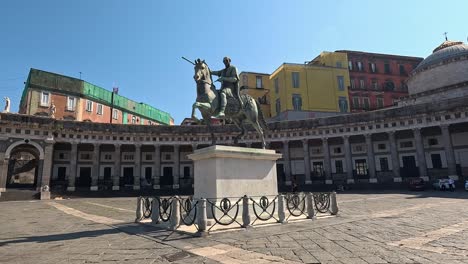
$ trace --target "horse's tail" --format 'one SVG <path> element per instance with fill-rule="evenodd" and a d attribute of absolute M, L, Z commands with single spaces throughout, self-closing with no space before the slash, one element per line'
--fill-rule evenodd
<path fill-rule="evenodd" d="M 267 124 L 262 110 L 260 104 L 258 100 L 254 99 L 255 102 L 257 107 L 258 113 L 258 118 L 260 126 L 263 128 L 264 132 L 268 131 L 269 129 L 268 124 Z"/>

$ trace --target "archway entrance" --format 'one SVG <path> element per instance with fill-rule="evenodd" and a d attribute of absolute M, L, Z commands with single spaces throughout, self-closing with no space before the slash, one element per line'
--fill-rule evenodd
<path fill-rule="evenodd" d="M 31 189 L 35 189 L 38 183 L 39 167 L 39 152 L 34 146 L 27 144 L 22 144 L 13 148 L 10 154 L 10 157 L 8 161 L 8 171 L 7 175 L 6 188 L 14 188 Z"/>

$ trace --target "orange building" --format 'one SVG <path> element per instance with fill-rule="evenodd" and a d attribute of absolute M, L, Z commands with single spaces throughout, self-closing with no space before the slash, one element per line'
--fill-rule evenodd
<path fill-rule="evenodd" d="M 82 80 L 57 74 L 31 68 L 21 100 L 19 111 L 20 114 L 47 116 L 62 120 L 70 120 L 103 123 L 128 124 L 153 125 L 173 125 L 174 121 L 169 114 L 144 103 L 139 103 L 119 95 L 116 90 L 112 92 Z"/>

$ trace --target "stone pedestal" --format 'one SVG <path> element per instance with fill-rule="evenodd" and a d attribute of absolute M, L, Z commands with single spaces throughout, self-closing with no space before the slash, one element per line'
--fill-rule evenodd
<path fill-rule="evenodd" d="M 198 150 L 188 156 L 194 163 L 194 198 L 214 198 L 251 196 L 278 195 L 277 184 L 276 160 L 281 158 L 281 154 L 277 154 L 274 150 L 269 150 L 216 145 Z"/>
<path fill-rule="evenodd" d="M 40 200 L 50 200 L 50 191 L 41 191 L 40 194 Z"/>

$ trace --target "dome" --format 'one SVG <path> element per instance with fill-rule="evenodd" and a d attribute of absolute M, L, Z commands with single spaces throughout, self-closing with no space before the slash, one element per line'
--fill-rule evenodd
<path fill-rule="evenodd" d="M 419 64 L 415 70 L 416 71 L 420 70 L 427 67 L 438 64 L 443 61 L 446 60 L 458 57 L 465 55 L 468 55 L 468 46 L 462 42 L 458 41 L 445 41 L 440 45 L 434 49 L 433 53 L 425 59 Z"/>

